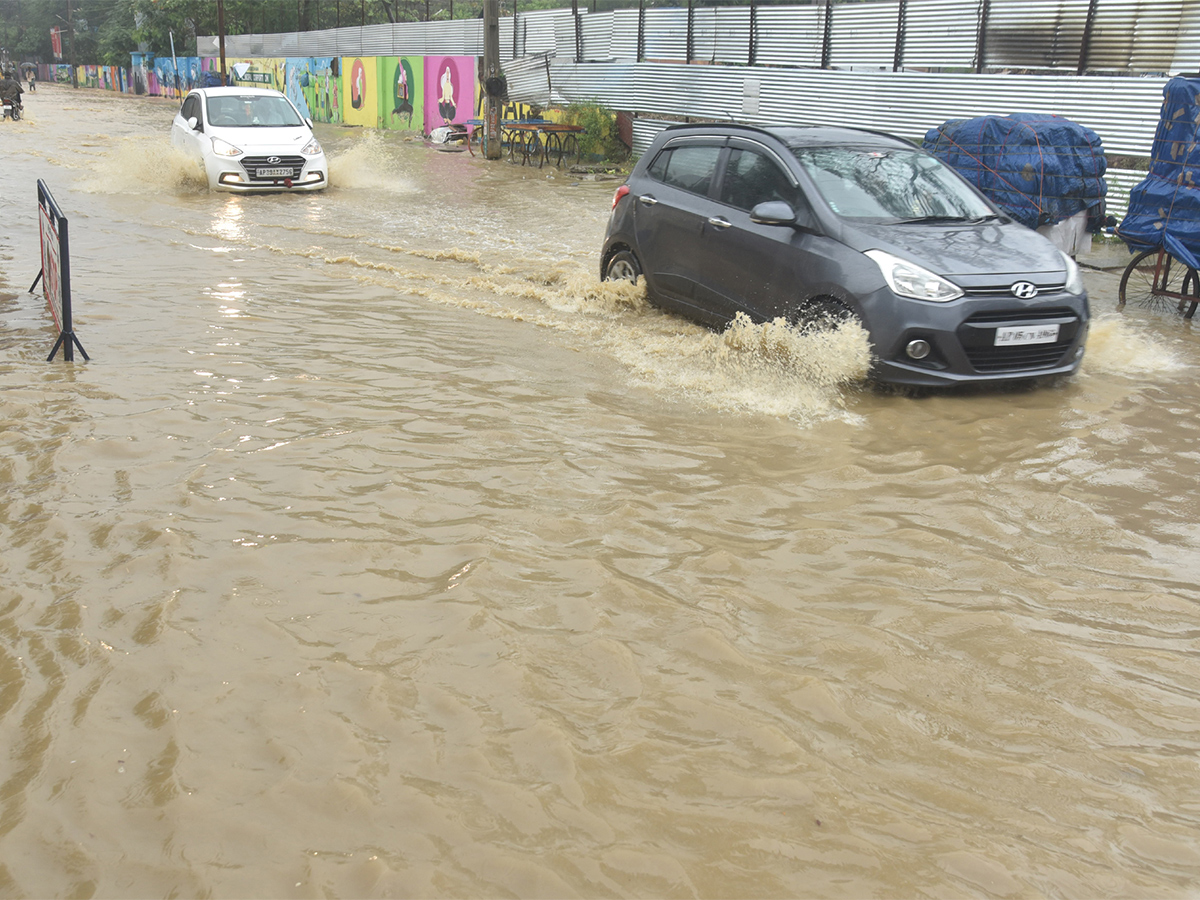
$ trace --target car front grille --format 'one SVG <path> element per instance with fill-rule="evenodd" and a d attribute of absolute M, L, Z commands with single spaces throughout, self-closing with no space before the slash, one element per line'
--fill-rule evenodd
<path fill-rule="evenodd" d="M 980 373 L 993 373 L 1053 368 L 1065 364 L 1065 356 L 1077 337 L 1081 323 L 1079 315 L 1068 308 L 1048 308 L 1042 309 L 993 311 L 977 313 L 968 318 L 958 329 L 959 339 L 972 366 Z M 1053 343 L 998 347 L 994 346 L 996 329 L 1001 327 L 1057 323 L 1059 327 L 1058 339 Z"/>
<path fill-rule="evenodd" d="M 965 295 L 974 298 L 1012 298 L 1011 282 L 1008 284 L 975 286 L 964 288 Z M 1034 282 L 1039 295 L 1047 295 L 1061 293 L 1065 288 L 1065 283 L 1060 281 L 1055 283 L 1042 283 Z"/>
<path fill-rule="evenodd" d="M 249 156 L 242 159 L 241 163 L 252 182 L 256 181 L 273 183 L 286 178 L 298 179 L 304 166 L 304 158 L 300 156 Z M 257 172 L 261 169 L 281 170 L 285 168 L 290 169 L 290 174 L 284 175 L 259 176 Z"/>

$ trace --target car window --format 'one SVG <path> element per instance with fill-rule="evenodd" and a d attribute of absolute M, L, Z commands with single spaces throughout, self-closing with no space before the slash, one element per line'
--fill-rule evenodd
<path fill-rule="evenodd" d="M 845 218 L 891 221 L 928 217 L 961 218 L 979 218 L 992 215 L 993 211 L 953 171 L 931 156 L 917 150 L 832 147 L 794 148 L 793 153 L 816 185 L 819 192 L 834 212 Z"/>
<path fill-rule="evenodd" d="M 199 97 L 193 94 L 187 97 L 184 102 L 181 111 L 182 118 L 186 121 L 191 117 L 195 117 L 199 118 Z"/>
<path fill-rule="evenodd" d="M 760 152 L 746 149 L 733 149 L 730 154 L 723 178 L 720 200 L 733 206 L 747 211 L 762 202 L 777 200 L 794 204 L 796 192 L 787 175 L 776 162 Z"/>
<path fill-rule="evenodd" d="M 716 146 L 687 145 L 665 149 L 654 161 L 647 171 L 650 177 L 672 186 L 697 194 L 707 194 L 716 170 L 717 161 L 721 148 Z"/>
<path fill-rule="evenodd" d="M 282 95 L 257 94 L 210 96 L 207 103 L 209 121 L 214 125 L 226 127 L 283 127 L 301 125 L 301 120 L 291 105 Z"/>

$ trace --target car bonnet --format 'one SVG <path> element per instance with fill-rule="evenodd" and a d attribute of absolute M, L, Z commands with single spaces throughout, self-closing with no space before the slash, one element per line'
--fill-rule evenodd
<path fill-rule="evenodd" d="M 209 126 L 208 133 L 212 136 L 218 137 L 246 152 L 269 151 L 288 153 L 298 153 L 308 142 L 312 136 L 310 129 L 304 125 L 274 127 L 231 127 Z"/>
<path fill-rule="evenodd" d="M 960 223 L 852 224 L 844 220 L 843 241 L 857 250 L 881 249 L 953 280 L 957 277 L 970 281 L 997 275 L 1009 276 L 1064 275 L 1066 267 L 1060 253 L 1049 240 L 1031 230 L 1011 221 L 992 221 L 974 224 Z"/>

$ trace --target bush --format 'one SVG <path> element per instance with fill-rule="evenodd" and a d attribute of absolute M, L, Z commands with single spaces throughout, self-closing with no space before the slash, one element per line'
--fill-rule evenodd
<path fill-rule="evenodd" d="M 628 155 L 630 150 L 620 141 L 615 114 L 601 104 L 593 102 L 571 104 L 563 110 L 563 119 L 565 123 L 583 127 L 586 131 L 578 136 L 582 159 L 599 157 L 608 161 L 623 161 Z"/>

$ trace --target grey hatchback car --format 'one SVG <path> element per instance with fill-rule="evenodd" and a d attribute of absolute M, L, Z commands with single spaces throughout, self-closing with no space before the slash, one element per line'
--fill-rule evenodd
<path fill-rule="evenodd" d="M 720 329 L 742 312 L 758 323 L 782 317 L 802 328 L 829 319 L 859 321 L 868 333 L 873 349 L 872 377 L 883 382 L 932 387 L 1009 381 L 1075 373 L 1083 356 L 1089 317 L 1087 296 L 1077 264 L 1040 235 L 1004 215 L 953 170 L 907 141 L 879 132 L 827 126 L 759 127 L 730 124 L 670 126 L 659 134 L 615 195 L 601 256 L 602 279 L 645 279 L 649 299 L 660 307 Z"/>

